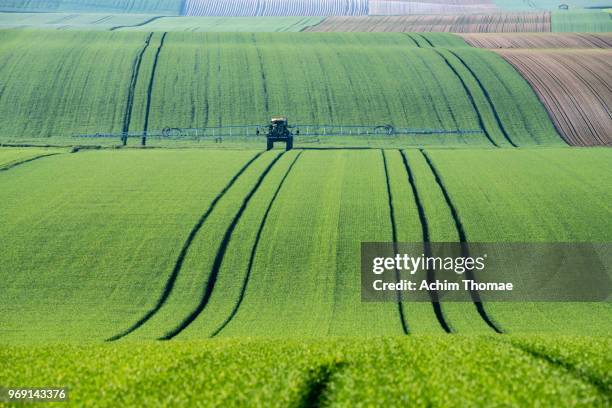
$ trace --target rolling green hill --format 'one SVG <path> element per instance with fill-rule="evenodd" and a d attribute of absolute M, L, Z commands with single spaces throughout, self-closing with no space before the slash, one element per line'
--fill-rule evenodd
<path fill-rule="evenodd" d="M 294 123 L 368 125 L 392 124 L 397 127 L 426 128 L 445 130 L 480 130 L 480 134 L 465 135 L 413 136 L 406 141 L 412 144 L 433 144 L 503 146 L 545 144 L 562 144 L 545 110 L 529 86 L 515 70 L 500 57 L 488 51 L 472 49 L 457 37 L 446 34 L 415 35 L 367 33 L 155 33 L 49 32 L 2 30 L 0 34 L 1 75 L 6 81 L 0 95 L 0 113 L 5 120 L 0 123 L 1 140 L 14 142 L 69 138 L 68 144 L 74 144 L 73 134 L 149 130 L 178 127 L 183 128 L 266 123 L 271 115 L 284 114 Z"/>

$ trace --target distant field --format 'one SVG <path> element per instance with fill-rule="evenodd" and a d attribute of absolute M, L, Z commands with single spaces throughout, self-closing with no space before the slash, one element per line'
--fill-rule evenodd
<path fill-rule="evenodd" d="M 256 1 L 246 0 L 186 0 L 184 7 L 184 14 L 192 16 L 304 16 L 360 15 L 368 14 L 369 0 L 260 0 Z"/>
<path fill-rule="evenodd" d="M 369 0 L 369 15 L 395 15 L 418 14 L 465 14 L 495 12 L 499 11 L 492 0 L 423 0 L 419 1 L 409 0 Z"/>
<path fill-rule="evenodd" d="M 325 18 L 319 17 L 165 17 L 141 26 L 130 28 L 126 28 L 121 30 L 166 31 L 214 32 L 297 32 L 319 23 Z"/>
<path fill-rule="evenodd" d="M 131 13 L 179 15 L 181 11 L 182 0 L 97 0 L 93 1 L 73 0 L 0 0 L 0 11 L 22 11 L 65 12 L 65 11 L 78 12 L 121 13 Z"/>
<path fill-rule="evenodd" d="M 279 33 L 273 34 L 207 33 L 138 33 L 56 32 L 51 36 L 44 32 L 0 30 L 0 55 L 5 61 L 0 73 L 7 80 L 0 106 L 0 114 L 7 119 L 0 123 L 3 140 L 15 142 L 35 138 L 50 144 L 48 137 L 65 138 L 75 134 L 131 130 L 198 127 L 266 123 L 271 115 L 281 113 L 289 116 L 294 124 L 392 124 L 398 127 L 427 128 L 446 130 L 476 129 L 482 133 L 471 135 L 413 136 L 410 145 L 444 144 L 517 145 L 561 143 L 543 107 L 525 80 L 505 61 L 493 53 L 468 47 L 460 38 L 445 34 L 410 35 L 381 33 L 375 34 Z M 91 66 L 89 62 L 101 60 L 107 63 Z M 25 75 L 28 83 L 12 79 Z M 278 52 L 283 52 L 283 63 L 278 63 Z"/>
<path fill-rule="evenodd" d="M 552 13 L 552 32 L 584 32 L 588 33 L 599 32 L 612 32 L 612 13 L 601 11 L 578 11 L 566 12 L 561 11 Z"/>
<path fill-rule="evenodd" d="M 467 43 L 475 47 L 493 49 L 537 49 L 580 48 L 612 48 L 612 33 L 591 34 L 557 33 L 505 33 L 503 34 L 462 34 L 461 37 L 465 39 Z"/>
<path fill-rule="evenodd" d="M 66 384 L 69 389 L 70 406 L 92 406 L 101 404 L 100 395 L 104 395 L 104 405 L 117 406 L 162 404 L 183 407 L 198 405 L 217 406 L 254 405 L 276 407 L 324 405 L 345 406 L 394 406 L 400 402 L 411 407 L 480 406 L 492 401 L 509 406 L 539 405 L 565 406 L 569 400 L 578 405 L 605 406 L 610 403 L 610 339 L 565 336 L 547 337 L 540 336 L 499 338 L 470 336 L 450 337 L 375 338 L 370 340 L 344 339 L 290 341 L 277 339 L 154 343 L 129 343 L 118 345 L 67 345 L 32 347 L 10 346 L 0 350 L 3 368 L 0 372 L 0 383 L 49 383 Z"/>
<path fill-rule="evenodd" d="M 565 4 L 569 6 L 570 10 L 581 9 L 588 7 L 607 6 L 611 3 L 607 0 L 531 0 L 493 0 L 495 4 L 501 9 L 516 10 L 557 10 L 560 4 Z"/>
<path fill-rule="evenodd" d="M 69 30 L 109 30 L 117 27 L 143 24 L 155 17 L 151 15 L 133 14 L 101 14 L 83 13 L 79 14 L 71 13 L 0 13 L 0 29 L 9 29 L 13 28 L 26 29 L 46 29 Z"/>
<path fill-rule="evenodd" d="M 459 15 L 426 15 L 392 16 L 337 17 L 328 17 L 322 23 L 311 28 L 306 31 L 371 32 L 450 32 L 461 33 L 484 32 L 550 32 L 550 13 L 544 12 L 540 13 L 506 13 Z"/>

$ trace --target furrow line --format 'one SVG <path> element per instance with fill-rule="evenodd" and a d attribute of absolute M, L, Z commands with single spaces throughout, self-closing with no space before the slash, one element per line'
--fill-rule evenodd
<path fill-rule="evenodd" d="M 183 245 L 176 261 L 172 272 L 166 282 L 163 292 L 153 308 L 151 309 L 133 325 L 124 331 L 107 339 L 106 341 L 115 341 L 120 339 L 131 333 L 140 327 L 153 317 L 161 308 L 166 302 L 172 291 L 185 259 L 193 241 L 211 213 L 221 199 L 239 178 L 264 152 L 260 152 L 248 161 L 232 178 L 219 194 L 213 200 L 206 211 L 202 215 L 191 230 L 186 240 Z"/>
<path fill-rule="evenodd" d="M 264 67 L 263 57 L 261 51 L 257 45 L 255 33 L 252 33 L 251 37 L 253 45 L 255 46 L 259 64 L 260 73 L 262 81 L 262 85 L 264 96 L 264 103 L 265 113 L 268 114 L 269 110 L 269 96 L 267 86 L 267 82 Z"/>
<path fill-rule="evenodd" d="M 315 369 L 311 369 L 306 391 L 307 391 L 300 402 L 301 403 L 296 406 L 312 408 L 317 408 L 326 406 L 328 402 L 326 396 L 332 377 L 347 364 L 343 362 L 334 362 L 326 364 L 322 364 Z"/>
<path fill-rule="evenodd" d="M 474 97 L 462 76 L 459 73 L 452 65 L 448 60 L 439 50 L 433 49 L 444 61 L 447 66 L 454 74 L 459 80 L 462 86 L 468 97 L 468 99 L 474 110 L 477 116 L 479 127 L 485 134 L 485 135 L 491 144 L 496 147 L 500 146 L 494 141 L 486 127 L 484 120 L 480 111 L 475 101 Z"/>
<path fill-rule="evenodd" d="M 274 166 L 285 153 L 284 151 L 277 155 L 261 174 L 256 183 L 246 196 L 241 206 L 237 212 L 226 230 L 214 260 L 210 274 L 202 297 L 199 303 L 193 311 L 174 329 L 170 331 L 158 339 L 160 340 L 170 340 L 179 334 L 191 324 L 202 312 L 208 303 L 212 295 L 223 260 L 233 232 L 237 225 L 248 204 L 261 185 L 268 174 Z"/>
<path fill-rule="evenodd" d="M 150 109 L 152 97 L 153 88 L 160 54 L 164 44 L 168 32 L 164 32 L 160 40 L 160 43 L 157 49 L 154 59 L 150 78 L 147 90 L 147 96 L 145 114 L 145 118 L 143 127 L 143 131 L 146 132 L 148 129 L 149 123 Z"/>
<path fill-rule="evenodd" d="M 387 189 L 390 218 L 392 229 L 392 235 L 394 251 L 396 254 L 398 251 L 397 242 L 398 242 L 395 216 L 395 212 L 393 204 L 393 200 L 386 156 L 384 149 L 381 149 L 382 155 Z M 397 299 L 398 311 L 402 328 L 404 334 L 409 334 L 409 328 L 406 320 L 403 306 L 401 293 L 397 292 Z M 399 270 L 395 268 L 396 281 L 399 282 L 400 278 Z"/>
<path fill-rule="evenodd" d="M 249 281 L 251 276 L 256 253 L 268 216 L 275 201 L 281 190 L 284 183 L 291 171 L 303 152 L 299 152 L 288 168 L 285 174 L 281 180 L 268 205 L 260 223 L 252 249 L 251 249 L 249 261 L 246 274 L 244 279 L 239 297 L 233 309 L 228 317 L 210 336 L 211 338 L 217 336 L 231 321 L 235 317 L 244 298 Z"/>
<path fill-rule="evenodd" d="M 425 159 L 444 197 L 446 203 L 450 211 L 458 233 L 461 246 L 462 256 L 469 257 L 469 249 L 466 234 L 455 206 L 452 201 L 448 192 L 444 185 L 442 180 L 438 172 L 429 156 L 423 149 L 419 149 L 419 150 Z M 500 334 L 504 332 L 494 323 L 487 313 L 483 303 L 480 298 L 479 292 L 475 290 L 470 290 L 470 296 L 479 314 L 484 321 L 491 329 Z M 475 280 L 472 269 L 467 269 L 465 273 L 468 280 Z"/>
<path fill-rule="evenodd" d="M 424 248 L 424 255 L 427 257 L 431 256 L 431 243 L 428 223 L 424 209 L 416 184 L 412 170 L 409 165 L 407 157 L 404 151 L 400 150 L 404 166 L 408 176 L 408 180 L 412 190 L 420 221 L 422 228 Z M 430 290 L 429 292 L 434 313 L 442 329 L 447 333 L 453 333 L 452 329 L 446 320 L 440 303 L 439 301 L 438 292 L 434 290 Z M 431 283 L 435 281 L 435 270 L 429 268 L 427 272 L 427 281 Z"/>
<path fill-rule="evenodd" d="M 133 62 L 129 89 L 128 92 L 128 98 L 124 114 L 122 130 L 123 133 L 128 132 L 129 130 L 131 119 L 135 94 L 135 90 L 140 68 L 144 54 L 148 48 L 152 37 L 154 33 L 149 33 L 145 39 L 145 42 L 143 46 L 136 56 Z"/>

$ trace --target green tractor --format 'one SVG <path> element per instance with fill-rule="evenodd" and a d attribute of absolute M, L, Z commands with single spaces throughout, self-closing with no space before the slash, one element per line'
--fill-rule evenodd
<path fill-rule="evenodd" d="M 268 126 L 267 141 L 267 150 L 271 150 L 274 146 L 274 142 L 282 142 L 286 143 L 286 151 L 293 149 L 293 133 L 289 130 L 288 121 L 286 117 L 272 117 L 270 125 Z"/>

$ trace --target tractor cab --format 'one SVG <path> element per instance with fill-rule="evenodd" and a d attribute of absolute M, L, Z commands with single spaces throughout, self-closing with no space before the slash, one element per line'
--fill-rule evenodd
<path fill-rule="evenodd" d="M 286 143 L 286 150 L 291 150 L 293 147 L 293 135 L 289 129 L 288 121 L 286 117 L 272 117 L 270 124 L 268 127 L 267 140 L 267 150 L 271 150 L 274 146 L 274 142 L 282 142 Z"/>

